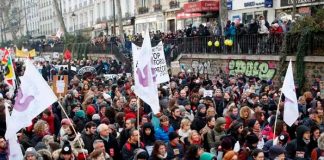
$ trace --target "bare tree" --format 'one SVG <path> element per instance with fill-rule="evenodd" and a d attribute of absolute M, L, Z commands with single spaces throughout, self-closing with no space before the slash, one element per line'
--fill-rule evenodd
<path fill-rule="evenodd" d="M 296 2 L 297 4 L 296 0 L 293 0 L 293 7 L 292 16 L 292 20 L 295 20 L 296 10 L 296 4 L 297 6 Z"/>
<path fill-rule="evenodd" d="M 220 3 L 220 19 L 222 31 L 223 36 L 224 34 L 224 30 L 226 23 L 228 19 L 228 15 L 227 4 L 227 0 L 221 0 Z"/>
<path fill-rule="evenodd" d="M 68 33 L 65 25 L 63 16 L 61 10 L 61 8 L 60 8 L 58 0 L 53 0 L 54 7 L 56 12 L 56 14 L 58 18 L 58 20 L 60 24 L 60 28 L 63 29 L 64 34 L 65 38 L 67 34 Z"/>
<path fill-rule="evenodd" d="M 124 31 L 122 21 L 122 15 L 121 2 L 120 0 L 116 0 L 116 4 L 118 16 L 118 21 L 119 31 L 119 35 L 122 45 L 123 47 L 125 43 L 124 36 Z"/>

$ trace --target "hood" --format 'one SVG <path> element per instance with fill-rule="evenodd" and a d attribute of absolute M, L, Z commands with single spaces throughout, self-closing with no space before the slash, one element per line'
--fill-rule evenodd
<path fill-rule="evenodd" d="M 310 131 L 309 127 L 305 126 L 306 125 L 302 125 L 298 127 L 296 131 L 297 135 L 296 139 L 298 140 L 296 141 L 301 140 L 303 139 L 303 134 L 308 131 Z"/>
<path fill-rule="evenodd" d="M 243 116 L 243 112 L 246 110 L 248 110 L 249 113 L 248 118 L 251 117 L 251 109 L 247 106 L 245 106 L 241 108 L 239 114 L 242 119 L 244 119 Z"/>
<path fill-rule="evenodd" d="M 220 126 L 226 123 L 226 122 L 225 118 L 221 117 L 220 117 L 216 119 L 215 129 L 217 132 L 221 132 L 221 130 Z"/>
<path fill-rule="evenodd" d="M 142 128 L 143 136 L 144 137 L 150 137 L 154 136 L 155 132 L 154 128 L 152 124 L 153 123 L 148 122 L 146 123 L 144 123 L 142 127 L 143 129 Z M 151 129 L 151 133 L 150 136 L 146 136 L 145 133 L 145 129 L 146 129 L 149 128 Z"/>

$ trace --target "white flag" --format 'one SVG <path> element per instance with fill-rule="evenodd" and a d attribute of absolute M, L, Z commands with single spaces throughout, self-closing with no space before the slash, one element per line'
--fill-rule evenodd
<path fill-rule="evenodd" d="M 298 108 L 298 104 L 295 89 L 294 81 L 293 76 L 292 65 L 291 60 L 290 60 L 287 71 L 285 77 L 282 89 L 282 93 L 285 95 L 284 112 L 284 120 L 287 125 L 291 126 L 297 119 L 299 115 Z"/>
<path fill-rule="evenodd" d="M 21 148 L 19 143 L 18 143 L 16 134 L 8 139 L 7 139 L 9 146 L 9 154 L 8 156 L 9 160 L 22 160 L 23 158 L 23 156 Z M 8 107 L 10 105 L 6 102 L 5 101 L 5 106 L 6 120 L 6 124 L 7 128 L 12 125 L 11 120 L 11 119 Z"/>
<path fill-rule="evenodd" d="M 146 32 L 144 38 L 143 45 L 141 49 L 141 51 L 138 56 L 138 57 L 133 58 L 138 60 L 137 62 L 133 61 L 134 69 L 135 88 L 134 89 L 135 94 L 151 107 L 154 114 L 158 113 L 160 110 L 158 95 L 157 87 L 155 83 L 153 82 L 152 69 L 154 69 L 151 64 L 152 58 L 152 52 L 151 43 L 148 30 Z"/>
<path fill-rule="evenodd" d="M 11 125 L 7 128 L 6 137 L 8 140 L 12 136 L 16 134 L 20 129 L 29 126 L 32 122 L 33 118 L 37 116 L 57 100 L 57 98 L 47 83 L 40 74 L 32 63 L 28 59 L 25 61 L 26 69 L 24 75 L 20 77 L 21 83 L 20 87 L 17 93 L 14 106 L 11 117 L 11 121 L 15 121 L 15 125 Z"/>

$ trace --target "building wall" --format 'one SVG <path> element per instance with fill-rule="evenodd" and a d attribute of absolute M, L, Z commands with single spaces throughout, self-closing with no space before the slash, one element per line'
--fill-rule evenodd
<path fill-rule="evenodd" d="M 27 24 L 27 28 L 25 27 L 26 30 L 28 30 L 28 34 L 33 36 L 37 36 L 39 35 L 41 31 L 39 29 L 40 23 L 40 16 L 39 18 L 40 13 L 38 12 L 39 10 L 39 4 L 40 6 L 39 0 L 23 0 L 22 3 L 22 7 Z"/>
<path fill-rule="evenodd" d="M 248 55 L 210 55 L 182 54 L 179 58 L 180 68 L 181 70 L 196 73 L 205 74 L 205 73 L 209 75 L 209 77 L 213 77 L 219 74 L 223 73 L 226 75 L 235 75 L 239 73 L 243 73 L 249 76 L 254 76 L 263 77 L 266 79 L 273 79 L 274 85 L 278 85 L 282 82 L 284 77 L 281 76 L 278 71 L 280 56 Z M 320 75 L 324 75 L 324 57 L 320 56 L 307 56 L 304 58 L 305 64 L 305 69 L 308 71 L 304 73 L 306 78 L 305 87 L 310 87 L 314 81 L 315 77 Z M 293 63 L 293 68 L 294 76 L 296 75 L 296 71 L 295 64 L 296 56 L 288 56 L 286 59 L 286 65 L 289 61 L 291 59 Z M 176 67 L 171 67 L 171 70 L 176 69 Z M 175 74 L 175 70 L 171 73 Z M 296 82 L 296 76 L 295 79 Z"/>

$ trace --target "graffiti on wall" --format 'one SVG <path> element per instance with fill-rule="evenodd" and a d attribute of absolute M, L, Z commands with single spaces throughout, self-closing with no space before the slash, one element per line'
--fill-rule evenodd
<path fill-rule="evenodd" d="M 247 76 L 255 76 L 261 78 L 259 79 L 268 80 L 273 79 L 275 75 L 276 71 L 276 65 L 274 62 L 252 61 L 234 60 L 230 60 L 228 67 L 229 71 L 229 75 L 235 75 L 239 73 L 242 73 L 246 75 Z"/>
<path fill-rule="evenodd" d="M 210 73 L 211 71 L 211 65 L 209 61 L 202 61 L 200 62 L 195 60 L 193 61 L 192 62 L 191 66 L 192 68 L 194 73 L 196 72 L 200 74 Z"/>

